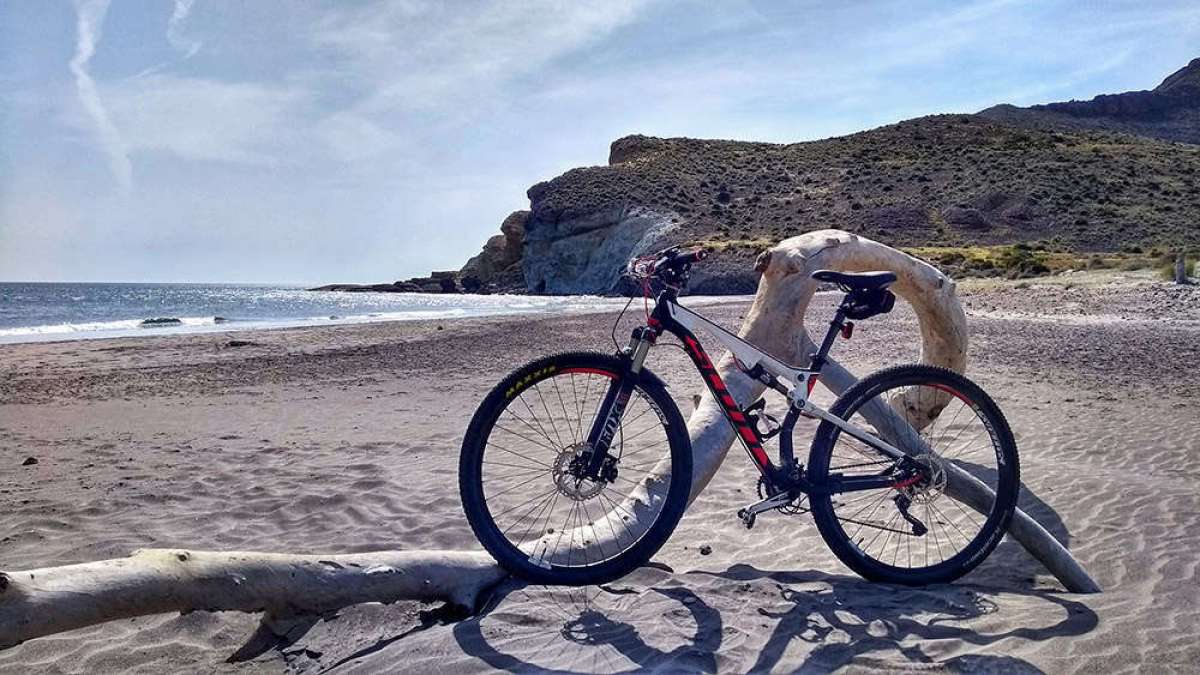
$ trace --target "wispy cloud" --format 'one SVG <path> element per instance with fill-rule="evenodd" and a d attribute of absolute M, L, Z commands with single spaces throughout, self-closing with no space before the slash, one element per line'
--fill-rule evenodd
<path fill-rule="evenodd" d="M 112 173 L 122 191 L 128 191 L 132 185 L 132 168 L 125 142 L 110 117 L 88 68 L 102 34 L 102 27 L 109 5 L 109 0 L 77 0 L 77 40 L 74 55 L 68 65 L 74 76 L 79 98 L 93 126 L 102 150 L 106 153 Z"/>
<path fill-rule="evenodd" d="M 114 82 L 103 87 L 115 127 L 127 131 L 129 150 L 135 152 L 155 152 L 173 155 L 181 159 L 263 165 L 279 163 L 304 123 L 303 114 L 308 102 L 306 91 L 283 85 L 190 78 L 159 73 Z"/>
<path fill-rule="evenodd" d="M 198 52 L 202 45 L 201 41 L 187 38 L 181 34 L 181 26 L 189 15 L 196 0 L 175 0 L 172 13 L 168 20 L 166 35 L 167 40 L 174 48 L 183 53 L 185 59 L 191 58 Z"/>
<path fill-rule="evenodd" d="M 578 53 L 633 21 L 649 2 L 645 0 L 612 0 L 564 3 L 552 1 L 483 3 L 466 12 L 460 4 L 418 0 L 379 0 L 359 6 L 334 8 L 315 24 L 311 37 L 312 43 L 336 57 L 341 81 L 357 88 L 359 96 L 321 127 L 327 140 L 337 144 L 336 154 L 360 159 L 392 146 L 376 143 L 382 130 L 403 126 L 411 134 L 418 128 L 434 126 L 443 130 L 470 123 L 513 101 L 512 82 L 542 70 L 553 61 Z"/>

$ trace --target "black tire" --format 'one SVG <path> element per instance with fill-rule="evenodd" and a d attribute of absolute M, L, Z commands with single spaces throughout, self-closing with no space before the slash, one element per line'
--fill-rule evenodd
<path fill-rule="evenodd" d="M 814 494 L 811 500 L 812 515 L 822 536 L 834 554 L 851 569 L 868 580 L 915 586 L 953 581 L 974 569 L 1002 540 L 1016 506 L 1019 489 L 1019 460 L 1011 429 L 996 403 L 977 385 L 954 371 L 927 365 L 903 365 L 873 373 L 846 391 L 829 410 L 832 414 L 872 430 L 863 416 L 851 420 L 867 403 L 888 392 L 915 392 L 918 396 L 929 390 L 947 402 L 934 404 L 938 413 L 920 431 L 922 443 L 933 449 L 939 465 L 952 464 L 982 479 L 996 494 L 995 502 L 973 537 L 977 513 L 935 488 L 927 478 L 910 487 L 878 489 L 879 501 L 871 507 L 872 493 L 845 493 L 859 497 Z M 963 447 L 940 455 L 938 435 L 932 429 L 947 419 L 955 397 L 963 404 L 947 423 L 942 439 L 951 435 L 963 410 L 971 410 L 990 443 L 977 450 L 985 459 L 994 455 L 995 467 L 962 460 Z M 818 427 L 810 451 L 808 475 L 816 486 L 829 479 L 836 450 L 857 443 L 879 458 L 880 454 L 825 420 Z M 912 495 L 908 509 L 923 506 L 929 532 L 918 536 L 916 528 L 905 522 L 896 502 L 899 494 Z M 893 503 L 872 527 L 886 534 L 881 550 L 866 542 L 869 533 L 857 538 L 878 508 L 890 497 Z M 974 446 L 976 440 L 959 441 L 964 432 L 961 428 L 948 444 Z M 871 464 L 852 455 L 845 468 Z M 937 540 L 937 525 L 949 522 L 955 527 L 943 529 L 944 540 Z M 913 565 L 913 541 L 920 539 L 916 558 L 920 564 Z M 888 540 L 895 537 L 891 561 L 887 560 Z M 891 529 L 879 525 L 893 511 Z M 860 475 L 879 471 L 881 467 L 859 468 Z M 935 562 L 930 552 L 931 538 L 940 559 Z M 901 540 L 907 548 L 907 564 L 901 554 Z M 855 474 L 835 466 L 833 473 Z M 943 547 L 958 551 L 946 557 Z M 869 515 L 859 515 L 867 508 L 873 508 Z M 936 506 L 944 495 L 943 510 Z M 971 422 L 969 413 L 962 427 Z M 859 447 L 850 450 L 865 455 Z"/>
<path fill-rule="evenodd" d="M 587 391 L 569 407 L 581 411 L 577 422 L 550 431 L 533 426 L 518 429 L 517 416 L 511 409 L 503 424 L 497 424 L 511 404 L 514 410 L 522 410 L 517 401 L 543 393 L 538 384 L 547 382 L 547 415 L 553 424 L 554 396 L 567 389 L 564 378 L 569 376 L 572 386 L 579 376 L 615 383 L 622 375 L 622 363 L 617 357 L 594 352 L 571 352 L 538 359 L 512 372 L 489 393 L 473 416 L 464 439 L 459 466 L 460 492 L 465 513 L 478 540 L 500 565 L 514 575 L 534 583 L 568 585 L 596 584 L 612 581 L 646 563 L 668 539 L 685 510 L 691 486 L 692 462 L 690 443 L 683 418 L 661 381 L 643 368 L 609 453 L 627 459 L 634 434 L 654 434 L 640 442 L 652 456 L 642 466 L 661 467 L 661 459 L 653 460 L 654 453 L 669 453 L 670 465 L 669 476 L 648 472 L 647 484 L 656 483 L 658 498 L 636 503 L 632 509 L 646 516 L 622 517 L 621 528 L 631 521 L 637 531 L 618 532 L 611 519 L 594 518 L 596 513 L 618 513 L 630 503 L 617 487 L 620 477 L 610 483 L 594 482 L 574 482 L 574 491 L 562 484 L 574 481 L 562 470 L 587 434 L 595 414 Z M 515 489 L 523 489 L 516 499 L 534 492 L 536 500 L 546 486 L 551 490 L 548 504 L 514 508 L 543 508 L 526 526 L 521 541 L 515 542 L 516 530 L 508 537 L 489 508 L 488 494 L 494 499 Z M 484 466 L 488 452 L 523 468 L 516 479 L 532 483 L 489 493 L 489 477 Z M 594 541 L 608 541 L 611 547 L 591 560 L 587 555 L 589 540 L 583 540 L 578 561 L 572 558 L 573 537 L 564 553 L 559 551 L 563 531 L 584 531 L 590 525 Z M 547 545 L 535 556 L 517 546 L 536 546 L 537 541 L 548 541 L 556 529 L 547 528 L 561 498 L 564 508 L 574 509 L 575 519 L 564 520 L 553 554 L 548 555 Z M 626 434 L 626 422 L 637 425 L 636 416 L 651 413 L 646 429 Z M 612 532 L 612 538 L 602 539 L 605 529 L 596 527 L 602 520 Z M 519 455 L 509 446 L 525 437 Z M 565 402 L 561 400 L 564 420 L 571 415 Z M 504 447 L 490 439 L 494 433 L 505 441 Z M 638 413 L 636 400 L 643 401 L 647 409 Z M 634 467 L 647 458 L 643 456 L 627 465 Z M 544 512 L 547 522 L 535 530 Z M 661 481 L 670 480 L 664 496 Z M 618 475 L 627 470 L 618 460 Z M 490 479 L 493 485 L 508 475 Z M 498 516 L 506 515 L 497 504 Z M 585 495 L 593 489 L 598 490 L 594 496 Z M 655 440 L 661 427 L 661 442 Z M 531 543 L 525 536 L 536 536 Z"/>

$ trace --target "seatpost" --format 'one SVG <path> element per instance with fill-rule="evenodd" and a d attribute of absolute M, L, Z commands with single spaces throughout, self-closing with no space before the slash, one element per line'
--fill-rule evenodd
<path fill-rule="evenodd" d="M 845 303 L 843 302 L 837 309 L 833 318 L 830 322 L 830 326 L 818 351 L 812 355 L 809 366 L 810 369 L 820 371 L 826 363 L 828 355 L 836 338 L 843 328 L 846 316 Z"/>

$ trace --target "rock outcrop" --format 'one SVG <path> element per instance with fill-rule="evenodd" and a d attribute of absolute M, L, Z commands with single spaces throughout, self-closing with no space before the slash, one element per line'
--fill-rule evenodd
<path fill-rule="evenodd" d="M 562 294 L 611 293 L 618 291 L 621 275 L 629 258 L 664 248 L 672 242 L 671 234 L 679 228 L 680 217 L 675 213 L 618 202 L 601 209 L 564 217 L 560 214 L 535 211 L 528 223 L 521 265 L 528 288 L 537 293 Z"/>
<path fill-rule="evenodd" d="M 308 289 L 312 291 L 366 292 L 412 293 L 457 293 L 461 291 L 459 284 L 460 276 L 458 271 L 434 271 L 427 277 L 417 277 L 392 283 L 370 284 L 330 284 Z"/>
<path fill-rule="evenodd" d="M 530 212 L 522 210 L 511 213 L 501 224 L 501 233 L 488 239 L 480 253 L 469 260 L 459 272 L 464 289 L 470 292 L 478 292 L 482 290 L 504 290 L 522 292 L 526 290 L 527 286 L 521 264 L 526 225 Z"/>

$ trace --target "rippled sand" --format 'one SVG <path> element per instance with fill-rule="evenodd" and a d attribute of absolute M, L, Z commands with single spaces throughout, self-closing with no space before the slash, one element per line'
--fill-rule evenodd
<path fill-rule="evenodd" d="M 352 672 L 538 670 L 884 670 L 1036 672 L 1193 671 L 1200 662 L 1198 558 L 1200 551 L 1200 413 L 1199 290 L 1179 297 L 1125 282 L 1066 291 L 1055 285 L 990 285 L 965 294 L 973 339 L 968 373 L 998 398 L 1018 437 L 1026 492 L 1021 505 L 1068 545 L 1107 590 L 1099 596 L 1066 595 L 1018 545 L 1007 541 L 975 572 L 957 584 L 911 590 L 868 583 L 852 575 L 829 554 L 807 516 L 766 515 L 752 531 L 744 531 L 733 512 L 754 498 L 753 468 L 735 451 L 650 567 L 604 588 L 556 589 L 504 584 L 481 616 L 454 623 L 415 604 L 357 607 L 315 627 L 296 643 L 242 664 L 223 663 L 256 626 L 252 615 L 200 613 L 140 618 L 43 638 L 0 653 L 1 672 L 224 671 L 347 670 Z M 469 416 L 491 385 L 516 365 L 541 353 L 570 348 L 608 348 L 612 314 L 560 318 L 398 323 L 245 333 L 0 346 L 0 569 L 19 569 L 121 556 L 143 546 L 319 552 L 476 546 L 460 509 L 456 486 L 457 451 Z M 917 358 L 915 317 L 903 308 L 888 317 L 860 323 L 852 342 L 839 342 L 836 352 L 858 372 Z M 687 415 L 700 383 L 677 350 L 661 349 L 650 358 Z M 744 303 L 705 308 L 728 325 L 737 325 Z M 1083 321 L 1088 317 L 1116 304 L 1120 317 Z M 1171 315 L 1151 301 L 1172 303 Z"/>

